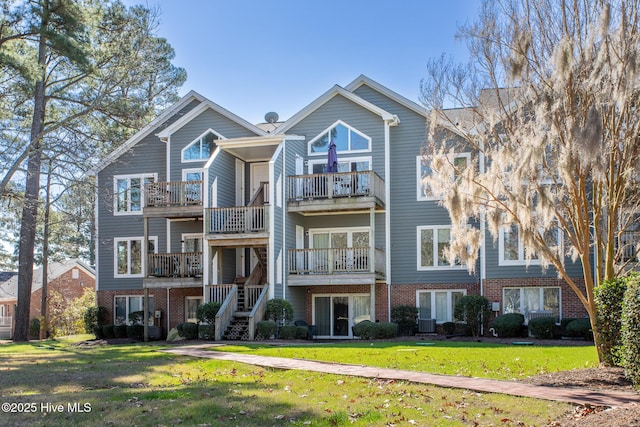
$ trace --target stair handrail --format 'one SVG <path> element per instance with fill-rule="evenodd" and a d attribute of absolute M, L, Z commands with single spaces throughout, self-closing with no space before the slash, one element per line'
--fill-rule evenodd
<path fill-rule="evenodd" d="M 214 335 L 214 339 L 217 341 L 221 340 L 224 332 L 233 319 L 233 315 L 237 308 L 237 301 L 238 289 L 237 285 L 233 285 L 218 311 L 215 318 Z"/>
<path fill-rule="evenodd" d="M 254 340 L 256 331 L 257 323 L 262 320 L 266 311 L 266 307 L 268 291 L 268 285 L 264 285 L 264 286 L 253 308 L 248 317 L 248 326 L 249 340 Z"/>
<path fill-rule="evenodd" d="M 268 182 L 262 181 L 259 185 L 258 189 L 247 204 L 247 206 L 260 206 L 265 204 L 265 200 L 269 199 L 268 198 L 267 191 L 268 186 Z"/>

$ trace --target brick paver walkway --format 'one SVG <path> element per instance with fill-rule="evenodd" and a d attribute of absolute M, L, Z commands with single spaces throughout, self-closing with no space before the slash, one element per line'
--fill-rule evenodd
<path fill-rule="evenodd" d="M 183 346 L 162 350 L 170 353 L 205 358 L 232 361 L 267 367 L 294 370 L 302 370 L 333 374 L 385 379 L 403 380 L 418 383 L 422 383 L 445 387 L 459 388 L 483 392 L 498 393 L 579 404 L 587 404 L 599 406 L 619 407 L 635 404 L 640 404 L 640 395 L 635 393 L 619 391 L 597 391 L 580 388 L 571 388 L 539 386 L 519 382 L 457 376 L 441 375 L 402 370 L 306 360 L 213 351 L 211 344 L 200 344 Z"/>

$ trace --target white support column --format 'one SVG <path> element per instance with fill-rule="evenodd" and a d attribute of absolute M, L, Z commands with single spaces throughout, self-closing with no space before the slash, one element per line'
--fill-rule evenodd
<path fill-rule="evenodd" d="M 369 256 L 370 272 L 374 274 L 374 283 L 370 287 L 370 301 L 371 321 L 375 322 L 376 318 L 375 307 L 376 306 L 375 301 L 376 297 L 375 292 L 375 272 L 376 268 L 375 257 L 375 235 L 376 231 L 375 222 L 375 208 L 371 207 L 369 212 L 370 220 L 370 230 L 369 245 L 370 243 Z"/>

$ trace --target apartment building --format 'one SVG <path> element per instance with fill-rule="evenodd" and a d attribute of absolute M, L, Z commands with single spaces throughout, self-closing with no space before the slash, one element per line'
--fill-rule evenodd
<path fill-rule="evenodd" d="M 487 234 L 474 275 L 463 265 L 447 263 L 441 251 L 449 242 L 449 214 L 422 186 L 422 177 L 430 171 L 423 159 L 427 114 L 423 107 L 363 75 L 345 86 L 334 86 L 283 123 L 273 114 L 266 115 L 266 123 L 255 125 L 192 91 L 99 163 L 94 172 L 97 183 L 96 221 L 97 227 L 96 267 L 98 300 L 115 323 L 127 322 L 129 312 L 142 310 L 146 300 L 150 324 L 169 329 L 182 322 L 194 319 L 197 305 L 209 301 L 223 302 L 216 338 L 252 339 L 268 298 L 285 298 L 294 305 L 294 317 L 315 325 L 319 338 L 352 338 L 352 326 L 362 320 L 389 321 L 391 307 L 408 304 L 418 306 L 426 328 L 453 320 L 453 306 L 465 294 L 483 294 L 490 300 L 495 314 L 517 311 L 531 318 L 536 312 L 561 318 L 587 315 L 579 300 L 552 268 L 544 271 L 533 261 L 526 264 L 515 229 L 505 229 L 496 243 Z M 581 277 L 581 266 L 568 261 L 571 276 Z M 442 127 L 445 138 L 462 138 L 454 129 Z M 469 153 L 455 153 L 456 161 L 472 161 Z"/>

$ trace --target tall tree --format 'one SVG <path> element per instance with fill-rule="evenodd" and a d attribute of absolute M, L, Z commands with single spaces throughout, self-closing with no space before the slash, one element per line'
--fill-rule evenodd
<path fill-rule="evenodd" d="M 472 61 L 467 65 L 457 65 L 445 58 L 431 61 L 422 84 L 423 100 L 432 111 L 426 159 L 435 171 L 425 182 L 433 191 L 442 195 L 442 204 L 449 212 L 453 226 L 449 257 L 461 257 L 473 268 L 483 238 L 481 230 L 468 228 L 469 218 L 481 219 L 494 239 L 498 239 L 500 227 L 516 226 L 528 261 L 538 257 L 543 267 L 552 266 L 576 294 L 589 314 L 597 344 L 596 308 L 592 292 L 598 283 L 624 273 L 638 255 L 638 234 L 628 233 L 637 222 L 640 209 L 640 124 L 637 107 L 640 100 L 640 0 L 492 0 L 485 1 L 477 22 L 461 28 L 460 33 L 467 41 Z M 452 164 L 447 154 L 451 151 L 472 151 L 474 162 Z M 583 280 L 578 280 L 567 272 L 566 257 L 582 264 Z M 464 136 L 465 143 L 459 144 L 443 138 L 440 125 Z M 465 107 L 461 110 L 442 108 L 446 105 Z"/>
<path fill-rule="evenodd" d="M 155 114 L 156 109 L 177 98 L 177 89 L 186 79 L 185 71 L 172 65 L 173 51 L 166 40 L 154 36 L 157 23 L 155 12 L 143 7 L 126 8 L 118 1 L 94 0 L 5 0 L 2 4 L 9 18 L 0 20 L 0 67 L 11 75 L 0 88 L 0 95 L 17 90 L 22 96 L 0 98 L 14 113 L 0 117 L 3 138 L 12 140 L 11 149 L 2 152 L 0 194 L 4 198 L 13 195 L 8 191 L 11 181 L 25 174 L 23 167 L 27 160 L 19 256 L 19 290 L 14 339 L 26 341 L 37 214 L 40 186 L 40 166 L 44 155 L 55 160 L 54 169 L 72 180 L 80 179 L 83 172 L 101 156 Z"/>

